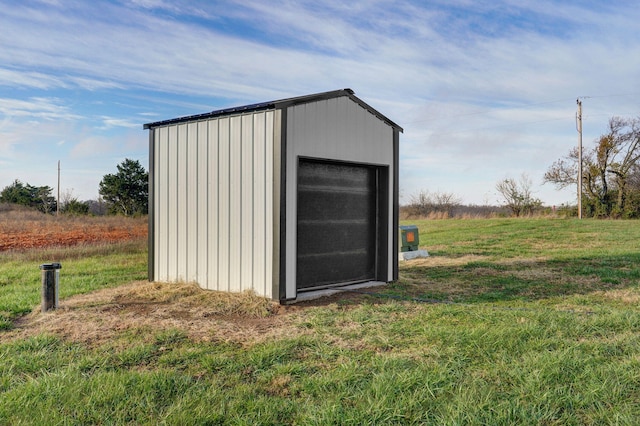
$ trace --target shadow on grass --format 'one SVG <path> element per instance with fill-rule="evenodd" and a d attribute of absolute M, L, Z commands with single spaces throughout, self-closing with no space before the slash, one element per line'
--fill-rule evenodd
<path fill-rule="evenodd" d="M 530 301 L 568 295 L 587 294 L 597 291 L 637 287 L 640 282 L 640 253 L 623 255 L 546 260 L 531 260 L 515 259 L 500 261 L 481 260 L 446 266 L 432 266 L 429 259 L 411 264 L 409 262 L 401 267 L 399 280 L 385 288 L 384 292 L 393 295 L 433 300 L 464 303 L 511 301 L 515 300 Z"/>
<path fill-rule="evenodd" d="M 394 300 L 401 300 L 432 303 L 485 303 L 519 301 L 526 302 L 564 296 L 583 295 L 601 291 L 637 288 L 640 283 L 640 253 L 624 255 L 543 260 L 511 259 L 496 261 L 477 258 L 449 258 L 443 262 L 443 258 L 430 258 L 406 262 L 400 265 L 399 280 L 386 286 L 355 291 L 344 291 L 332 296 L 300 304 L 300 306 L 321 306 L 333 303 L 347 305 L 366 303 L 384 303 Z"/>

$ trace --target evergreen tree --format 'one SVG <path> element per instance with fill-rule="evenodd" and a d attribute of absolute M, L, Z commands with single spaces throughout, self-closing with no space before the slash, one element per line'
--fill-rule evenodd
<path fill-rule="evenodd" d="M 115 174 L 109 174 L 105 175 L 99 185 L 99 193 L 103 199 L 109 204 L 109 212 L 116 214 L 121 214 L 127 216 L 142 214 L 147 214 L 148 210 L 148 174 L 137 160 L 125 159 L 121 164 L 117 165 L 118 172 Z"/>
<path fill-rule="evenodd" d="M 4 188 L 0 193 L 0 202 L 17 204 L 35 208 L 45 213 L 48 213 L 56 209 L 56 201 L 52 194 L 53 189 L 48 186 L 44 186 L 38 187 L 27 184 L 23 184 L 20 180 L 16 179 L 12 184 Z"/>

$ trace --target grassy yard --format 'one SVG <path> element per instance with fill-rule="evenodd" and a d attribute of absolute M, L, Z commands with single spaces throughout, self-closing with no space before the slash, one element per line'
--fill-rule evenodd
<path fill-rule="evenodd" d="M 34 307 L 40 303 L 41 273 L 39 265 L 52 262 L 62 262 L 62 268 L 60 272 L 64 282 L 60 289 L 60 299 L 80 293 L 84 293 L 106 287 L 116 286 L 130 281 L 147 279 L 147 268 L 146 240 L 137 240 L 130 242 L 124 242 L 109 244 L 87 245 L 69 248 L 53 248 L 33 250 L 24 252 L 0 252 L 0 331 L 9 328 L 16 317 L 32 311 Z"/>
<path fill-rule="evenodd" d="M 354 424 L 563 424 L 638 424 L 640 412 L 640 222 L 544 219 L 419 220 L 421 245 L 432 257 L 401 263 L 399 281 L 368 294 L 347 294 L 324 303 L 306 304 L 242 320 L 243 313 L 205 314 L 187 321 L 208 321 L 207 335 L 196 337 L 180 323 L 159 327 L 146 323 L 112 330 L 107 339 L 87 340 L 45 331 L 22 337 L 13 322 L 32 311 L 39 301 L 39 263 L 58 259 L 38 252 L 0 257 L 0 309 L 4 330 L 0 332 L 0 424 Z M 144 278 L 146 270 L 144 247 L 134 246 L 78 255 L 67 248 L 61 273 L 66 283 L 62 298 L 107 287 L 115 287 Z M 122 307 L 97 301 L 89 307 L 105 314 Z"/>

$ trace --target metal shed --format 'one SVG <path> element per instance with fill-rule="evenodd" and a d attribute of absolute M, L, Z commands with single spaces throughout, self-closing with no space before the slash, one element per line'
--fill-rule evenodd
<path fill-rule="evenodd" d="M 400 127 L 356 96 L 351 89 L 334 91 L 244 106 L 146 124 L 144 128 L 149 130 L 149 281 L 196 282 L 204 289 L 234 292 L 249 290 L 280 302 L 295 301 L 301 292 L 370 281 L 389 282 L 397 279 L 398 227 L 398 152 Z"/>

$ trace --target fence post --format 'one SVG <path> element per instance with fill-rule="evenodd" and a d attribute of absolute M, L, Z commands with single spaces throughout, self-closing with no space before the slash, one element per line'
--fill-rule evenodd
<path fill-rule="evenodd" d="M 42 302 L 42 311 L 43 313 L 58 307 L 59 297 L 58 295 L 59 291 L 59 271 L 63 266 L 59 263 L 40 264 L 40 268 L 42 271 L 42 289 L 41 296 Z"/>

